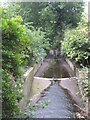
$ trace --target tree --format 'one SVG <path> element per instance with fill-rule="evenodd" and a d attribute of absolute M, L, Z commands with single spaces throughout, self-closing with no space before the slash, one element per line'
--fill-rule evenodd
<path fill-rule="evenodd" d="M 41 3 L 20 3 L 21 7 L 19 8 L 22 9 L 20 13 L 24 20 L 24 22 L 32 22 L 32 23 L 35 28 L 42 27 L 42 30 L 46 32 L 46 38 L 49 38 L 50 39 L 50 43 L 53 45 L 54 43 L 59 49 L 60 43 L 61 45 L 60 41 L 63 40 L 64 35 L 64 31 L 67 25 L 70 24 L 70 27 L 76 27 L 79 21 L 80 21 L 82 10 L 83 12 L 83 3 L 71 2 L 63 3 L 65 2 L 48 2 L 44 3 L 40 2 Z M 60 37 L 57 37 L 58 36 Z"/>

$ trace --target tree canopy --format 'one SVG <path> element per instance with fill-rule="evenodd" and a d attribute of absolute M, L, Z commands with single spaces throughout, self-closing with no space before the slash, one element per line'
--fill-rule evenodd
<path fill-rule="evenodd" d="M 76 27 L 80 21 L 83 10 L 83 3 L 71 2 L 66 2 L 68 3 L 62 2 L 58 2 L 42 3 L 44 2 L 36 3 L 38 2 L 34 3 L 27 2 L 25 3 L 20 3 L 20 14 L 23 18 L 24 22 L 32 22 L 32 25 L 36 28 L 41 27 L 42 29 L 42 30 L 46 32 L 46 37 L 48 37 L 49 38 L 51 43 L 53 44 L 54 41 L 54 43 L 56 42 L 56 38 L 53 37 L 59 36 L 63 38 L 64 31 L 67 25 L 70 25 L 70 27 Z M 58 43 L 60 40 L 59 38 Z"/>
<path fill-rule="evenodd" d="M 25 68 L 33 66 L 35 63 L 39 62 L 41 58 L 45 58 L 51 48 L 58 48 L 61 52 L 61 54 L 72 59 L 81 64 L 86 65 L 88 64 L 89 60 L 89 53 L 90 51 L 88 37 L 87 32 L 88 24 L 86 21 L 87 16 L 86 18 L 83 14 L 82 16 L 83 8 L 83 4 L 85 3 L 69 2 L 37 2 L 27 2 L 15 3 L 11 2 L 13 3 L 6 3 L 6 6 L 4 6 L 0 7 L 0 11 L 2 11 L 2 15 L 1 19 L 2 25 L 1 24 L 2 34 L 2 87 L 2 101 L 3 107 L 2 114 L 3 112 L 3 117 L 9 118 L 10 117 L 17 117 L 15 116 L 22 114 L 18 105 L 19 101 L 23 98 L 22 88 L 24 81 L 22 78 L 22 75 Z M 23 67 L 23 72 L 22 70 Z"/>

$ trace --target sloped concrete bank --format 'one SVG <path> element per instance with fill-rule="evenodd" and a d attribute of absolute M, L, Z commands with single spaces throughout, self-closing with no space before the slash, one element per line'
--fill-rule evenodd
<path fill-rule="evenodd" d="M 78 105 L 82 108 L 84 107 L 82 101 L 81 100 L 82 96 L 81 96 L 79 87 L 78 82 L 78 78 L 76 74 L 78 74 L 76 72 L 76 68 L 74 63 L 73 63 L 68 59 L 66 59 L 66 63 L 67 62 L 69 66 L 72 70 L 75 75 L 76 76 L 72 78 L 71 76 L 69 79 L 61 80 L 59 84 L 61 85 L 59 86 L 61 86 L 65 89 L 67 89 L 69 93 Z"/>
<path fill-rule="evenodd" d="M 23 83 L 23 88 L 22 92 L 24 93 L 24 97 L 22 99 L 19 103 L 19 105 L 21 108 L 25 108 L 27 104 L 28 100 L 29 100 L 32 93 L 32 86 L 34 78 L 34 75 L 37 71 L 41 65 L 41 61 L 39 64 L 35 64 L 34 67 L 27 68 L 29 69 L 27 70 L 26 70 L 23 76 L 24 84 Z"/>
<path fill-rule="evenodd" d="M 63 81 L 61 82 L 60 85 L 67 89 L 67 91 L 68 89 L 70 93 L 76 101 L 79 106 L 82 110 L 83 114 L 84 112 L 85 114 L 88 118 L 89 107 L 88 98 L 83 96 L 85 95 L 84 94 L 82 87 L 82 79 L 85 79 L 86 75 L 87 76 L 89 80 L 88 74 L 88 70 L 87 72 L 83 74 L 81 71 L 81 68 L 77 67 L 76 66 L 74 62 L 72 62 L 68 59 L 66 59 L 67 62 L 72 70 L 74 71 L 75 75 L 76 76 L 74 82 L 73 80 L 73 84 L 71 79 L 71 83 L 70 81 L 65 81 L 67 82 Z M 76 92 L 77 93 L 74 92 L 75 90 Z M 73 88 L 71 87 L 74 86 Z M 82 98 L 84 97 L 84 99 Z M 72 84 L 74 85 L 71 85 Z"/>
<path fill-rule="evenodd" d="M 30 96 L 30 97 L 32 100 L 33 101 L 29 104 L 33 106 L 38 100 L 40 100 L 41 97 L 43 92 L 49 88 L 51 86 L 52 82 L 50 80 L 46 79 L 42 80 L 41 78 L 37 79 L 38 78 L 34 78 L 32 85 L 32 91 L 31 89 L 32 92 Z"/>
<path fill-rule="evenodd" d="M 41 95 L 41 93 L 51 85 L 51 81 L 47 79 L 45 80 L 40 79 L 42 78 L 36 79 L 38 78 L 34 78 L 35 73 L 38 71 L 42 64 L 40 60 L 40 63 L 38 64 L 36 64 L 32 67 L 28 68 L 28 70 L 26 70 L 23 76 L 24 81 L 23 88 L 22 93 L 23 91 L 24 96 L 20 102 L 19 101 L 19 105 L 21 108 L 25 108 L 28 104 L 28 102 L 31 98 L 32 100 L 33 101 L 29 104 L 33 105 L 40 99 Z"/>
<path fill-rule="evenodd" d="M 68 59 L 66 59 L 66 61 L 68 64 L 68 65 L 64 65 L 68 67 L 67 68 L 68 71 L 69 69 L 70 73 L 73 73 L 70 71 L 73 71 L 73 72 L 75 76 L 76 77 L 64 78 L 55 78 L 55 80 L 59 80 L 60 81 L 59 84 L 62 88 L 66 89 L 71 96 L 73 100 L 74 100 L 76 104 L 74 104 L 76 108 L 77 107 L 80 111 L 81 110 L 81 108 L 84 113 L 87 112 L 85 113 L 89 112 L 85 110 L 88 110 L 87 107 L 88 109 L 87 105 L 89 105 L 85 103 L 82 101 L 83 93 L 82 95 L 82 90 L 79 88 L 81 88 L 80 81 L 80 71 L 79 73 L 80 69 L 78 67 L 77 69 L 74 63 L 73 63 Z M 48 78 L 35 77 L 36 80 L 42 79 L 43 81 L 48 80 L 52 81 L 54 79 L 52 78 L 46 79 Z M 40 72 L 35 75 L 38 76 L 39 75 L 40 77 Z M 36 102 L 38 100 L 37 98 Z M 40 95 L 39 98 L 40 100 Z M 68 68 L 70 67 L 70 69 Z M 42 69 L 41 67 L 40 69 Z M 71 76 L 71 74 L 69 75 Z M 69 67 L 68 66 L 69 65 Z"/>
<path fill-rule="evenodd" d="M 40 62 L 40 64 L 36 64 L 34 67 L 29 69 L 24 75 L 25 80 L 24 87 L 23 86 L 24 97 L 20 103 L 21 108 L 22 107 L 25 107 L 27 104 L 28 99 L 31 99 L 31 97 L 33 102 L 29 105 L 34 105 L 41 97 L 41 93 L 49 87 L 50 87 L 51 83 L 51 79 L 38 77 L 38 74 L 39 76 L 42 72 L 43 71 L 47 68 L 49 61 L 48 59 L 44 65 L 44 62 L 42 66 Z M 69 69 L 70 73 L 76 72 L 74 73 L 76 73 L 76 76 L 75 77 L 71 77 L 71 73 L 70 75 L 70 78 L 55 78 L 56 81 L 56 79 L 60 81 L 59 84 L 62 87 L 67 90 L 68 90 L 68 92 L 72 97 L 72 98 L 80 108 L 84 109 L 85 108 L 85 104 L 84 107 L 81 100 L 82 97 L 80 89 L 79 80 L 79 76 L 78 78 L 79 72 L 77 71 L 76 70 L 72 62 L 67 59 L 66 58 L 66 62 L 69 64 L 63 67 L 68 67 L 67 70 Z M 36 74 L 37 77 L 33 76 Z M 41 71 L 38 70 L 42 69 L 41 70 Z"/>

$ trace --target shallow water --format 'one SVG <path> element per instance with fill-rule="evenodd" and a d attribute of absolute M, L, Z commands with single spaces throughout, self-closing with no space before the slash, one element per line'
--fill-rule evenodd
<path fill-rule="evenodd" d="M 64 60 L 63 62 L 61 58 L 61 60 L 59 59 L 60 60 L 55 59 L 57 60 L 53 59 L 50 61 L 50 63 L 48 67 L 43 74 L 42 77 L 49 78 L 66 78 L 70 77 L 69 73 L 64 64 Z"/>
<path fill-rule="evenodd" d="M 43 98 L 42 96 L 38 103 L 44 103 L 44 102 L 49 100 L 50 101 L 49 105 L 44 108 L 40 107 L 38 107 L 36 113 L 34 114 L 34 118 L 74 118 L 74 109 L 72 103 L 72 102 L 69 97 L 65 92 L 58 84 L 56 81 L 56 83 L 54 82 L 55 83 L 51 86 L 50 87 L 48 90 L 48 91 L 45 92 L 45 96 Z"/>
<path fill-rule="evenodd" d="M 53 81 L 53 83 L 47 91 L 45 91 L 44 96 L 45 97 L 41 97 L 41 99 L 37 102 L 39 103 L 43 103 L 49 100 L 50 102 L 48 106 L 43 109 L 43 108 L 39 106 L 37 109 L 36 113 L 34 114 L 34 118 L 74 118 L 74 111 L 73 102 L 68 94 L 69 93 L 65 91 L 62 87 L 58 85 L 58 82 Z M 44 65 L 41 66 L 40 71 L 37 72 L 36 76 L 47 78 L 54 78 L 56 80 L 55 78 L 66 78 L 74 76 L 73 72 L 70 68 L 69 66 L 63 58 L 59 58 L 61 59 L 51 59 L 49 62 L 48 66 L 44 67 L 44 70 L 42 69 Z"/>

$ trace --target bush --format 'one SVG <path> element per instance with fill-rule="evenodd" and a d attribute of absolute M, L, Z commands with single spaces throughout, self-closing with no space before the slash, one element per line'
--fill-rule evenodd
<path fill-rule="evenodd" d="M 86 15 L 82 15 L 81 21 L 75 29 L 70 29 L 65 32 L 65 37 L 63 42 L 62 43 L 61 51 L 62 55 L 66 55 L 65 56 L 70 58 L 71 59 L 72 59 L 82 67 L 82 71 L 81 69 L 83 75 L 81 81 L 80 79 L 81 87 L 81 88 L 83 92 L 83 99 L 84 99 L 89 96 L 90 96 L 90 90 L 88 86 L 88 75 L 89 73 L 86 72 L 88 71 L 89 60 L 90 52 L 89 53 L 90 49 L 90 48 L 88 36 L 88 28 L 87 17 Z M 86 73 L 87 73 L 87 75 L 85 75 Z"/>
<path fill-rule="evenodd" d="M 84 64 L 82 65 L 88 64 L 90 52 L 89 54 L 89 48 L 90 50 L 89 46 L 88 33 L 88 29 L 87 16 L 85 16 L 83 15 L 81 19 L 81 21 L 75 29 L 70 29 L 65 32 L 65 37 L 63 42 L 62 43 L 61 52 L 62 54 L 67 56 L 71 59 L 73 59 L 77 62 L 80 63 Z"/>
<path fill-rule="evenodd" d="M 17 117 L 15 116 L 19 114 L 19 109 L 18 102 L 22 99 L 23 95 L 21 91 L 22 90 L 22 86 L 23 82 L 21 79 L 21 65 L 23 65 L 25 63 L 22 58 L 23 55 L 27 45 L 31 42 L 30 41 L 27 36 L 26 31 L 22 24 L 22 18 L 19 16 L 10 18 L 9 20 L 7 17 L 7 13 L 6 9 L 2 9 L 2 41 L 3 39 L 2 44 L 2 116 L 5 117 Z"/>
<path fill-rule="evenodd" d="M 46 50 L 49 49 L 49 43 L 47 39 L 45 39 L 45 33 L 41 31 L 42 30 L 38 28 L 37 30 L 32 26 L 27 24 L 23 25 L 22 23 L 23 21 L 21 16 L 14 16 L 10 15 L 10 17 L 8 11 L 10 10 L 7 8 L 2 8 L 2 19 L 1 17 L 2 23 L 2 62 L 2 109 L 3 117 L 9 117 L 7 118 L 14 117 L 15 117 L 19 115 L 21 110 L 20 109 L 18 104 L 21 99 L 22 99 L 23 95 L 21 91 L 22 91 L 23 80 L 20 78 L 22 78 L 22 74 L 21 67 L 25 65 L 25 66 L 29 64 L 30 65 L 34 65 L 32 64 L 38 62 L 38 61 L 40 57 L 45 57 L 46 53 Z M 12 13 L 11 11 L 10 13 Z"/>
<path fill-rule="evenodd" d="M 45 38 L 45 32 L 41 31 L 41 29 L 39 28 L 36 30 L 33 26 L 29 26 L 27 23 L 27 33 L 30 40 L 30 45 L 28 47 L 29 55 L 28 60 L 29 64 L 33 65 L 35 63 L 40 61 L 40 59 L 44 58 L 46 55 L 46 50 L 49 50 L 49 44 L 48 39 Z M 32 28 L 28 28 L 28 26 L 30 27 Z"/>

